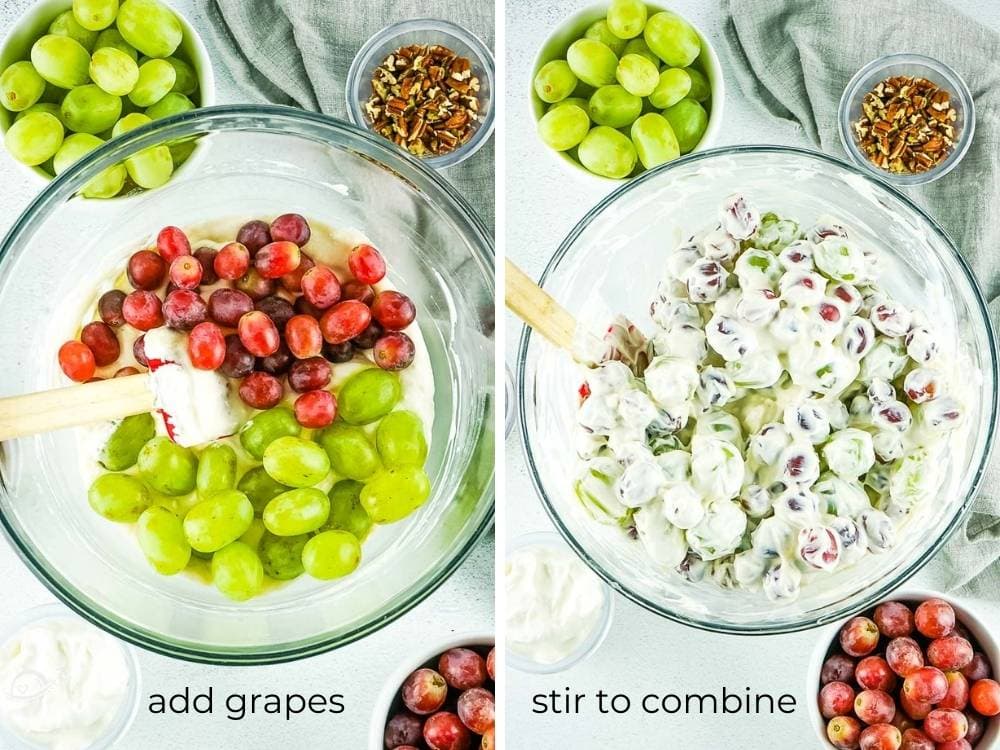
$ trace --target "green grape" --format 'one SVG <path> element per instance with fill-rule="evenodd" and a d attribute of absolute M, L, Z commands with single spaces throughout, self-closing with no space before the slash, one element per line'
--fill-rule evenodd
<path fill-rule="evenodd" d="M 600 87 L 591 98 L 589 105 L 590 116 L 596 124 L 617 128 L 627 127 L 642 113 L 642 102 L 641 98 L 630 93 L 621 86 L 614 85 Z"/>
<path fill-rule="evenodd" d="M 604 43 L 591 39 L 581 39 L 574 42 L 569 48 L 567 54 L 567 61 L 574 74 L 583 82 L 594 87 L 598 87 L 614 83 L 618 59 L 614 52 Z"/>
<path fill-rule="evenodd" d="M 316 437 L 317 441 L 326 451 L 333 469 L 337 473 L 350 479 L 362 480 L 370 476 L 380 468 L 379 455 L 363 429 L 340 422 L 336 423 L 325 429 Z"/>
<path fill-rule="evenodd" d="M 592 129 L 580 144 L 578 154 L 580 161 L 589 171 L 602 176 L 617 179 L 627 177 L 635 168 L 637 157 L 635 149 L 629 137 L 611 127 L 600 126 Z"/>
<path fill-rule="evenodd" d="M 584 38 L 590 39 L 601 42 L 607 46 L 618 56 L 622 55 L 626 46 L 626 40 L 614 34 L 611 30 L 608 23 L 604 18 L 595 22 L 588 27 L 584 34 Z"/>
<path fill-rule="evenodd" d="M 707 128 L 708 116 L 705 110 L 698 102 L 686 98 L 669 108 L 663 111 L 663 115 L 669 122 L 677 138 L 681 154 L 686 154 L 697 146 Z"/>
<path fill-rule="evenodd" d="M 428 450 L 422 421 L 418 415 L 411 411 L 401 410 L 390 413 L 379 423 L 376 433 L 376 443 L 380 457 L 387 467 L 392 467 L 409 465 L 422 466 L 426 459 Z"/>
<path fill-rule="evenodd" d="M 219 591 L 229 598 L 238 601 L 245 601 L 259 594 L 264 582 L 264 571 L 262 563 L 255 550 L 243 542 L 235 541 L 216 552 L 212 557 L 211 568 L 213 583 Z M 136 0 L 127 0 L 127 4 Z"/>
<path fill-rule="evenodd" d="M 276 580 L 291 580 L 301 575 L 304 571 L 302 560 L 303 550 L 310 537 L 306 534 L 283 537 L 266 532 L 260 541 L 259 552 L 265 575 Z"/>
<path fill-rule="evenodd" d="M 169 576 L 178 573 L 186 568 L 190 559 L 192 550 L 185 536 L 182 522 L 173 512 L 161 506 L 151 506 L 139 516 L 136 529 L 138 544 L 149 562 L 158 573 Z"/>
<path fill-rule="evenodd" d="M 660 78 L 657 66 L 641 55 L 635 54 L 627 54 L 620 59 L 616 74 L 618 82 L 631 94 L 641 97 L 649 96 L 654 90 Z"/>
<path fill-rule="evenodd" d="M 50 114 L 56 117 L 62 123 L 61 107 L 57 104 L 48 102 L 39 102 L 18 113 L 15 119 L 15 121 L 35 112 L 42 112 Z"/>
<path fill-rule="evenodd" d="M 172 91 L 178 93 L 188 96 L 192 95 L 197 89 L 198 85 L 198 80 L 196 72 L 190 64 L 176 56 L 171 56 L 164 59 L 175 69 L 176 79 Z"/>
<path fill-rule="evenodd" d="M 18 112 L 25 110 L 36 104 L 42 96 L 45 90 L 45 81 L 37 72 L 31 62 L 21 61 L 8 66 L 0 75 L 0 104 L 9 111 Z"/>
<path fill-rule="evenodd" d="M 631 39 L 638 36 L 642 33 L 647 21 L 647 9 L 645 3 L 641 0 L 612 0 L 607 13 L 607 20 L 608 26 L 612 33 L 623 39 Z"/>
<path fill-rule="evenodd" d="M 590 98 L 596 90 L 596 87 L 590 85 L 582 82 L 580 82 L 574 90 L 571 98 L 581 98 L 589 101 Z"/>
<path fill-rule="evenodd" d="M 687 96 L 692 84 L 691 78 L 684 68 L 669 68 L 659 74 L 658 82 L 653 91 L 649 96 L 650 103 L 658 109 L 665 109 L 672 106 Z"/>
<path fill-rule="evenodd" d="M 165 60 L 153 59 L 140 64 L 138 79 L 128 97 L 133 104 L 139 107 L 149 107 L 157 102 L 170 92 L 176 80 L 176 74 L 173 67 Z"/>
<path fill-rule="evenodd" d="M 116 137 L 153 121 L 145 114 L 138 112 L 134 112 L 124 116 L 113 126 L 112 135 Z"/>
<path fill-rule="evenodd" d="M 4 141 L 7 151 L 17 160 L 30 166 L 35 166 L 43 163 L 54 156 L 62 145 L 64 132 L 63 126 L 58 118 L 45 112 L 35 112 L 15 121 L 7 131 Z"/>
<path fill-rule="evenodd" d="M 702 103 L 711 97 L 711 87 L 705 75 L 697 69 L 692 67 L 683 68 L 688 74 L 691 80 L 691 86 L 687 97 L 695 100 Z"/>
<path fill-rule="evenodd" d="M 278 496 L 268 503 L 262 516 L 264 524 L 268 531 L 279 536 L 292 536 L 309 533 L 318 529 L 326 523 L 330 513 L 330 502 L 326 492 L 313 488 L 302 488 L 288 491 Z"/>
<path fill-rule="evenodd" d="M 180 44 L 183 37 L 183 29 L 177 16 L 167 7 L 157 0 L 125 0 L 120 7 L 117 19 L 118 29 L 127 42 L 144 54 L 152 58 L 165 58 L 172 55 Z"/>
<path fill-rule="evenodd" d="M 151 414 L 146 413 L 126 417 L 118 423 L 102 450 L 99 459 L 100 464 L 109 471 L 122 471 L 135 465 L 142 447 L 155 436 L 155 424 Z M 97 140 L 96 144 L 89 146 L 88 151 L 104 142 L 94 136 L 79 134 L 68 137 L 64 143 L 64 147 L 56 156 L 54 162 L 56 174 L 60 174 L 68 165 L 80 157 L 75 157 L 68 163 L 62 163 L 62 155 L 65 145 L 77 140 Z"/>
<path fill-rule="evenodd" d="M 157 436 L 148 441 L 139 452 L 137 464 L 140 476 L 146 484 L 155 490 L 169 496 L 178 496 L 192 492 L 196 486 L 197 458 L 191 450 L 178 445 L 165 436 Z"/>
<path fill-rule="evenodd" d="M 105 47 L 95 50 L 91 58 L 90 69 L 90 75 L 93 81 L 104 91 L 115 96 L 124 96 L 132 91 L 139 78 L 139 69 L 135 61 L 126 53 L 114 47 Z"/>
<path fill-rule="evenodd" d="M 68 92 L 61 106 L 63 118 L 68 129 L 78 132 L 97 134 L 111 129 L 121 115 L 121 99 L 104 91 L 93 83 L 77 87 Z"/>
<path fill-rule="evenodd" d="M 168 145 L 174 165 L 178 166 L 188 159 L 193 152 L 199 138 L 198 136 L 192 137 L 170 142 Z"/>
<path fill-rule="evenodd" d="M 263 465 L 268 474 L 277 481 L 294 488 L 310 487 L 322 481 L 330 472 L 330 460 L 323 448 L 313 442 L 298 437 L 284 436 L 278 438 L 269 444 L 263 456 Z"/>
<path fill-rule="evenodd" d="M 288 436 L 298 437 L 301 433 L 301 426 L 297 421 L 292 410 L 286 407 L 279 406 L 259 413 L 241 428 L 239 435 L 241 445 L 250 455 L 259 460 L 263 458 L 265 451 L 269 444 L 279 437 Z"/>
<path fill-rule="evenodd" d="M 95 479 L 88 490 L 88 501 L 92 509 L 106 519 L 117 522 L 135 522 L 151 503 L 147 490 L 139 480 L 132 476 L 124 474 L 104 474 Z"/>
<path fill-rule="evenodd" d="M 330 511 L 327 521 L 320 530 L 343 530 L 349 532 L 360 541 L 364 541 L 370 533 L 373 525 L 372 521 L 361 502 L 360 497 L 363 486 L 360 482 L 348 479 L 337 482 L 329 491 Z"/>
<path fill-rule="evenodd" d="M 534 89 L 537 95 L 543 102 L 553 103 L 569 97 L 577 85 L 578 80 L 566 60 L 554 60 L 543 65 L 534 78 Z"/>
<path fill-rule="evenodd" d="M 645 41 L 653 52 L 669 66 L 682 68 L 690 65 L 698 56 L 701 50 L 701 41 L 696 31 L 682 18 L 676 14 L 668 11 L 662 11 L 650 17 L 645 27 L 644 34 Z"/>
<path fill-rule="evenodd" d="M 51 34 L 39 38 L 32 47 L 30 55 L 32 63 L 37 71 L 46 81 L 60 88 L 69 89 L 86 84 L 89 80 L 90 54 L 81 44 L 70 37 Z"/>
<path fill-rule="evenodd" d="M 98 36 L 97 32 L 83 27 L 76 19 L 72 10 L 66 10 L 58 15 L 51 23 L 48 30 L 50 34 L 68 37 L 75 40 L 88 52 L 94 49 Z"/>
<path fill-rule="evenodd" d="M 374 523 L 381 524 L 395 523 L 409 515 L 426 501 L 430 494 L 430 482 L 425 472 L 420 467 L 407 466 L 381 470 L 363 488 L 360 496 L 362 504 Z"/>
<path fill-rule="evenodd" d="M 128 44 L 116 28 L 108 28 L 99 33 L 94 47 L 95 49 L 110 48 L 118 49 L 131 57 L 133 61 L 138 61 L 138 52 L 132 45 Z"/>
<path fill-rule="evenodd" d="M 173 161 L 169 147 L 160 145 L 149 147 L 126 159 L 125 166 L 129 175 L 138 186 L 148 189 L 153 189 L 161 186 L 169 180 L 173 172 Z"/>
<path fill-rule="evenodd" d="M 254 517 L 253 507 L 245 494 L 236 490 L 223 490 L 206 499 L 197 503 L 189 510 L 184 519 L 183 524 L 185 535 L 192 548 L 200 552 L 207 553 L 213 552 L 240 538 L 250 527 Z"/>
<path fill-rule="evenodd" d="M 220 491 L 232 489 L 236 485 L 237 457 L 235 451 L 229 445 L 221 443 L 213 443 L 205 448 L 200 454 L 196 478 L 196 487 L 199 498 L 205 499 Z"/>
<path fill-rule="evenodd" d="M 632 54 L 636 54 L 645 58 L 655 65 L 658 69 L 661 64 L 661 61 L 646 43 L 644 38 L 638 37 L 628 41 L 623 52 L 625 55 Z"/>
<path fill-rule="evenodd" d="M 196 107 L 187 96 L 176 92 L 169 92 L 155 104 L 145 110 L 146 115 L 155 120 L 160 119 L 192 110 Z"/>
<path fill-rule="evenodd" d="M 338 403 L 338 412 L 342 420 L 350 424 L 361 425 L 373 422 L 389 413 L 402 396 L 402 389 L 397 375 L 379 368 L 369 368 L 354 374 L 347 379 L 337 395 Z"/>
<path fill-rule="evenodd" d="M 645 168 L 649 169 L 677 158 L 680 154 L 679 146 L 675 135 L 668 121 L 661 115 L 654 113 L 650 113 L 642 116 L 633 123 L 631 129 L 631 137 L 640 161 Z"/>
<path fill-rule="evenodd" d="M 88 153 L 104 143 L 100 137 L 85 133 L 74 133 L 65 138 L 62 146 L 53 159 L 53 168 L 57 175 Z M 124 185 L 126 177 L 126 171 L 123 165 L 118 164 L 107 168 L 86 183 L 80 191 L 81 195 L 91 198 L 109 198 L 118 194 Z M 150 429 L 143 441 L 150 439 L 153 435 L 152 426 L 150 417 Z M 136 455 L 142 446 L 140 441 L 135 448 Z"/>
<path fill-rule="evenodd" d="M 268 533 L 263 523 L 260 519 L 255 517 L 252 521 L 246 532 L 240 536 L 238 540 L 257 550 L 259 547 L 264 537 Z"/>
<path fill-rule="evenodd" d="M 292 488 L 274 480 L 261 465 L 247 471 L 239 481 L 237 489 L 248 496 L 256 513 L 263 513 L 265 507 L 272 499 Z"/>
<path fill-rule="evenodd" d="M 590 128 L 590 120 L 585 110 L 578 106 L 567 106 L 554 109 L 546 113 L 538 122 L 538 132 L 541 139 L 546 145 L 557 151 L 565 151 L 573 148 L 585 137 Z"/>
<path fill-rule="evenodd" d="M 586 114 L 589 108 L 589 95 L 587 98 L 577 97 L 573 96 L 554 103 L 549 106 L 547 111 L 551 112 L 557 108 L 570 105 L 574 105 L 580 107 Z"/>
<path fill-rule="evenodd" d="M 108 27 L 113 23 L 118 12 L 118 0 L 73 0 L 72 7 L 73 14 L 79 24 L 86 29 L 94 31 L 99 31 Z"/>
<path fill-rule="evenodd" d="M 361 547 L 359 541 L 348 532 L 340 530 L 331 530 L 318 533 L 306 543 L 302 553 L 302 561 L 305 571 L 313 577 L 322 580 L 330 580 L 346 576 L 358 568 L 361 558 Z"/>

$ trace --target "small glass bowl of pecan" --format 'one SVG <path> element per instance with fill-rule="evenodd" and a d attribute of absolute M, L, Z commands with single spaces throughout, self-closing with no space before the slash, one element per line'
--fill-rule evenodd
<path fill-rule="evenodd" d="M 862 68 L 849 82 L 839 103 L 839 127 L 842 144 L 852 161 L 886 181 L 897 186 L 915 186 L 933 181 L 953 170 L 965 155 L 973 139 L 975 123 L 974 103 L 966 83 L 952 68 L 932 58 L 914 54 L 894 54 L 877 59 Z"/>
<path fill-rule="evenodd" d="M 346 90 L 347 108 L 351 122 L 379 134 L 435 169 L 453 166 L 474 154 L 488 140 L 493 128 L 494 58 L 489 48 L 475 35 L 458 25 L 438 19 L 414 19 L 390 25 L 370 38 L 356 56 L 349 71 Z"/>

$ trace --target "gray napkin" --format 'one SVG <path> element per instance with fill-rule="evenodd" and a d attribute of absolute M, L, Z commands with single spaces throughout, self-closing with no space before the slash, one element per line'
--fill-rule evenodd
<path fill-rule="evenodd" d="M 362 3 L 345 0 L 211 0 L 210 9 L 219 55 L 249 99 L 300 107 L 347 120 L 345 93 L 347 73 L 356 53 L 371 36 L 392 22 L 428 16 L 428 5 L 414 0 L 387 0 L 377 3 Z M 444 171 L 444 176 L 455 185 L 492 229 L 494 218 L 494 148 L 492 138 L 482 149 L 461 164 Z M 431 15 L 461 24 L 493 47 L 494 5 L 487 0 L 445 0 L 434 3 Z"/>
<path fill-rule="evenodd" d="M 997 219 L 1000 196 L 1000 35 L 936 0 L 727 0 L 726 36 L 733 75 L 745 95 L 775 117 L 800 127 L 815 146 L 844 158 L 837 125 L 837 105 L 847 82 L 863 65 L 885 54 L 907 52 L 924 54 L 943 61 L 962 75 L 975 97 L 976 129 L 970 150 L 954 171 L 929 185 L 908 191 L 950 234 L 974 270 L 988 300 L 994 325 L 1000 325 L 1000 223 Z M 950 590 L 996 598 L 1000 593 L 1000 450 L 986 473 L 972 516 L 932 564 L 934 572 Z"/>

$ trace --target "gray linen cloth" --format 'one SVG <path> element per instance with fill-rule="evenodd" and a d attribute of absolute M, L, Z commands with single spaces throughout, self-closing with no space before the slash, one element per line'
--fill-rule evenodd
<path fill-rule="evenodd" d="M 907 191 L 946 229 L 971 265 L 987 297 L 994 325 L 1000 330 L 1000 225 L 997 214 L 1000 198 L 1000 35 L 936 0 L 725 0 L 728 15 L 725 28 L 731 72 L 744 94 L 771 115 L 796 126 L 819 148 L 845 158 L 837 127 L 837 104 L 848 81 L 863 65 L 885 54 L 907 52 L 924 54 L 945 62 L 959 73 L 970 87 L 976 106 L 976 130 L 970 150 L 955 170 L 932 184 Z M 1000 599 L 1000 451 L 995 452 L 970 519 L 935 559 L 930 570 L 951 591 Z"/>
<path fill-rule="evenodd" d="M 352 2 L 348 0 L 211 0 L 209 15 L 213 23 L 219 55 L 248 99 L 304 108 L 347 120 L 345 92 L 347 74 L 356 53 L 371 36 L 392 22 L 430 16 L 453 21 L 470 30 L 492 48 L 494 37 L 494 4 L 489 0 L 442 0 L 429 5 L 411 0 L 387 0 L 378 3 Z M 494 220 L 494 147 L 492 138 L 482 149 L 465 161 L 443 172 L 492 229 Z"/>

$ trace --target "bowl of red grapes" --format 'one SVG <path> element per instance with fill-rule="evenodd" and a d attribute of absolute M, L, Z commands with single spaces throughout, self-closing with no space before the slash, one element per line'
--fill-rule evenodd
<path fill-rule="evenodd" d="M 493 637 L 485 638 L 463 638 L 437 649 L 425 660 L 410 666 L 389 683 L 374 717 L 370 747 L 374 750 L 495 750 L 495 653 Z"/>
<path fill-rule="evenodd" d="M 997 645 L 987 627 L 963 605 L 936 594 L 900 595 L 840 624 L 829 641 L 825 637 L 810 674 L 810 688 L 815 690 L 814 719 L 825 746 L 843 750 L 964 750 L 994 748 L 1000 735 L 1000 683 L 996 681 L 999 662 Z"/>

